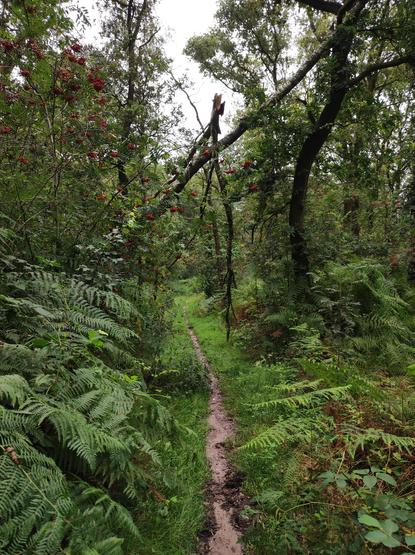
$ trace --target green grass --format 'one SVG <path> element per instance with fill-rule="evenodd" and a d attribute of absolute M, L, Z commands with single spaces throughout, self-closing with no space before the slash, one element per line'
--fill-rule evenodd
<path fill-rule="evenodd" d="M 178 298 L 173 331 L 165 347 L 162 358 L 163 367 L 166 372 L 166 381 L 159 389 L 163 396 L 168 395 L 167 405 L 179 424 L 183 427 L 183 432 L 158 446 L 162 459 L 163 472 L 167 477 L 156 488 L 167 500 L 158 502 L 153 494 L 149 494 L 147 504 L 140 509 L 139 525 L 143 533 L 143 543 L 139 548 L 138 553 L 148 555 L 192 555 L 196 553 L 197 535 L 203 525 L 205 517 L 204 504 L 204 487 L 209 477 L 208 465 L 205 456 L 205 446 L 207 430 L 208 393 L 202 378 L 198 386 L 195 380 L 189 379 L 189 375 L 198 365 L 183 316 L 182 304 Z M 184 372 L 184 378 L 187 384 L 186 392 L 180 391 L 180 372 Z M 173 366 L 172 381 L 168 381 Z"/>
<path fill-rule="evenodd" d="M 331 526 L 334 530 L 340 526 L 334 523 L 335 516 L 330 516 L 330 509 L 324 510 L 319 506 L 320 486 L 309 481 L 309 472 L 302 462 L 318 460 L 324 455 L 328 437 L 322 437 L 306 447 L 302 444 L 252 451 L 238 448 L 275 422 L 275 415 L 272 411 L 267 417 L 252 410 L 252 405 L 270 398 L 273 394 L 272 387 L 285 380 L 296 380 L 298 370 L 290 367 L 288 363 L 271 365 L 263 364 L 251 359 L 236 344 L 226 342 L 226 333 L 221 315 L 204 311 L 203 296 L 191 292 L 181 300 L 189 315 L 189 320 L 195 331 L 205 354 L 219 376 L 226 407 L 235 420 L 237 433 L 233 443 L 234 450 L 232 460 L 244 477 L 243 489 L 256 503 L 245 510 L 246 515 L 253 517 L 253 523 L 244 534 L 243 540 L 250 553 L 265 555 L 283 555 L 292 553 L 337 555 L 344 553 L 344 544 L 340 535 L 329 541 L 328 550 L 324 547 L 313 550 L 322 538 L 330 534 Z M 307 535 L 311 549 L 301 542 L 301 537 Z M 303 507 L 299 516 L 294 508 L 298 505 Z"/>

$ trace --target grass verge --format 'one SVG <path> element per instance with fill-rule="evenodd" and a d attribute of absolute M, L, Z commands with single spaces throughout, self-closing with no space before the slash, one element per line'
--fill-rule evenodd
<path fill-rule="evenodd" d="M 159 374 L 155 378 L 152 389 L 165 397 L 165 404 L 183 430 L 171 439 L 156 446 L 161 454 L 163 473 L 156 488 L 149 494 L 147 502 L 140 512 L 139 526 L 143 533 L 143 542 L 137 553 L 148 555 L 192 555 L 196 553 L 197 535 L 203 525 L 205 517 L 204 504 L 204 487 L 209 477 L 208 465 L 205 456 L 205 446 L 207 430 L 208 392 L 202 370 L 198 364 L 184 319 L 181 299 L 177 298 L 175 309 L 176 313 L 172 333 L 163 351 Z"/>

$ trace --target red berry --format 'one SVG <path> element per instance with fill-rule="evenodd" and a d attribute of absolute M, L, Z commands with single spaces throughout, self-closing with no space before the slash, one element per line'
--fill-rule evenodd
<path fill-rule="evenodd" d="M 57 95 L 61 95 L 63 94 L 63 90 L 59 87 L 53 87 L 52 91 L 53 93 L 53 94 Z"/>
<path fill-rule="evenodd" d="M 257 184 L 254 183 L 250 185 L 249 188 L 252 192 L 253 190 L 253 192 L 258 190 L 258 188 Z"/>
<path fill-rule="evenodd" d="M 23 156 L 18 156 L 17 159 L 21 164 L 25 164 L 23 165 L 29 164 L 29 160 Z"/>
<path fill-rule="evenodd" d="M 155 219 L 155 215 L 152 213 L 150 212 L 146 214 L 146 220 L 151 221 L 153 221 Z"/>
<path fill-rule="evenodd" d="M 176 207 L 171 207 L 170 210 L 171 214 L 172 213 L 178 212 L 178 208 Z"/>
<path fill-rule="evenodd" d="M 118 158 L 119 156 L 119 155 L 118 151 L 114 150 L 113 150 L 111 151 L 110 152 L 110 156 L 113 158 Z"/>
<path fill-rule="evenodd" d="M 64 68 L 60 68 L 57 72 L 57 76 L 62 80 L 64 81 L 68 81 L 72 76 L 72 73 L 68 70 Z"/>
<path fill-rule="evenodd" d="M 103 129 L 106 129 L 108 126 L 108 122 L 106 120 L 102 120 L 100 123 L 100 127 Z"/>
<path fill-rule="evenodd" d="M 191 194 L 192 197 L 197 197 L 197 193 L 194 191 L 192 191 Z"/>
<path fill-rule="evenodd" d="M 101 92 L 104 89 L 105 85 L 105 81 L 101 78 L 91 71 L 88 75 L 87 78 L 93 87 L 97 92 Z"/>
<path fill-rule="evenodd" d="M 92 159 L 96 159 L 98 156 L 98 152 L 96 151 L 91 151 L 87 153 L 87 156 Z"/>
<path fill-rule="evenodd" d="M 247 160 L 242 164 L 242 168 L 246 169 L 250 168 L 253 164 L 253 161 L 249 160 Z"/>
<path fill-rule="evenodd" d="M 20 71 L 20 75 L 26 78 L 30 76 L 30 71 L 26 69 L 21 69 Z"/>
<path fill-rule="evenodd" d="M 86 58 L 81 56 L 81 57 L 76 58 L 76 60 L 75 60 L 78 65 L 84 66 L 86 63 Z"/>
<path fill-rule="evenodd" d="M 228 169 L 223 172 L 226 174 L 235 174 L 236 172 L 236 170 L 232 168 Z"/>
<path fill-rule="evenodd" d="M 77 63 L 78 59 L 76 56 L 69 51 L 65 50 L 65 54 L 68 60 L 73 63 Z"/>
<path fill-rule="evenodd" d="M 0 40 L 0 45 L 3 46 L 5 52 L 8 53 L 12 51 L 16 46 L 14 42 L 9 40 Z"/>
<path fill-rule="evenodd" d="M 136 146 L 134 143 L 128 143 L 127 148 L 130 150 L 135 150 Z"/>
<path fill-rule="evenodd" d="M 70 48 L 75 52 L 79 53 L 82 49 L 82 47 L 79 43 L 76 43 L 72 44 Z"/>
<path fill-rule="evenodd" d="M 205 149 L 202 154 L 204 155 L 202 156 L 208 156 L 212 153 L 211 152 L 209 149 Z"/>
<path fill-rule="evenodd" d="M 85 137 L 90 138 L 92 137 L 92 132 L 88 131 L 87 131 L 84 133 Z"/>
<path fill-rule="evenodd" d="M 1 127 L 0 128 L 0 134 L 4 135 L 12 132 L 12 128 L 8 126 L 3 126 Z"/>

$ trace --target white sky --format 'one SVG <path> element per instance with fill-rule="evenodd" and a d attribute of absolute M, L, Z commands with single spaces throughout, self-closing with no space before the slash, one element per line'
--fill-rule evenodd
<path fill-rule="evenodd" d="M 203 123 L 207 123 L 209 119 L 213 97 L 215 93 L 223 93 L 223 99 L 227 101 L 227 111 L 229 115 L 232 98 L 231 92 L 221 85 L 201 75 L 197 65 L 182 54 L 187 41 L 191 36 L 206 32 L 213 23 L 217 0 L 159 0 L 156 11 L 160 20 L 161 32 L 166 39 L 166 50 L 167 56 L 173 59 L 173 71 L 177 78 L 185 73 L 194 84 L 193 90 L 189 92 L 192 100 L 196 105 Z M 91 23 L 91 29 L 84 34 L 87 41 L 99 41 L 99 14 L 96 7 L 98 2 L 91 0 L 79 0 L 79 5 L 87 9 Z M 181 105 L 186 118 L 186 126 L 199 129 L 193 110 L 183 93 L 178 92 L 177 100 Z M 226 123 L 222 123 L 222 131 L 226 131 Z"/>

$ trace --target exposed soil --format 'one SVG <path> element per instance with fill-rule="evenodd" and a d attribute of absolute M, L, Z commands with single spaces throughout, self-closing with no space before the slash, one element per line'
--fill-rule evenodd
<path fill-rule="evenodd" d="M 212 478 L 206 489 L 207 517 L 204 529 L 200 535 L 199 554 L 204 555 L 243 555 L 243 549 L 239 542 L 242 528 L 239 516 L 240 511 L 246 503 L 246 499 L 240 490 L 241 478 L 227 460 L 226 453 L 226 442 L 234 436 L 234 422 L 226 413 L 223 403 L 223 399 L 218 380 L 201 349 L 199 342 L 192 328 L 189 325 L 189 332 L 198 360 L 208 369 L 210 385 L 209 416 L 208 420 L 209 428 L 206 449 L 206 454 L 211 468 Z"/>

